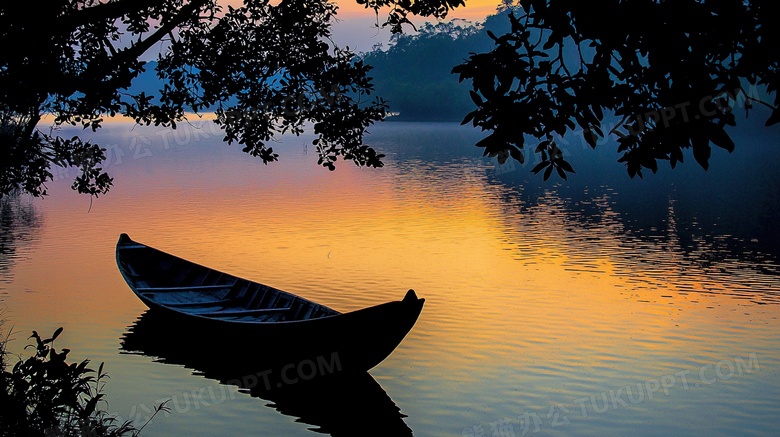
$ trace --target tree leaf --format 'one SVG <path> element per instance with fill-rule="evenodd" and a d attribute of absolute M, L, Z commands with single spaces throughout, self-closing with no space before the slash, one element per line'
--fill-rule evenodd
<path fill-rule="evenodd" d="M 54 333 L 51 338 L 51 340 L 55 340 L 63 331 L 63 327 L 59 327 Z"/>
<path fill-rule="evenodd" d="M 469 91 L 472 100 L 476 105 L 482 107 L 484 102 L 482 98 L 479 94 L 472 90 Z"/>
<path fill-rule="evenodd" d="M 497 154 L 497 160 L 499 165 L 503 165 L 509 157 L 510 155 L 509 151 L 506 149 L 502 149 L 504 150 L 500 150 Z"/>
<path fill-rule="evenodd" d="M 551 142 L 551 140 L 543 140 L 545 141 L 541 141 L 537 146 L 535 150 L 535 153 L 540 153 L 543 151 L 548 147 Z"/>
<path fill-rule="evenodd" d="M 561 169 L 567 172 L 571 173 L 575 173 L 574 169 L 573 168 L 570 163 L 564 160 L 559 160 L 558 165 Z"/>
<path fill-rule="evenodd" d="M 597 138 L 598 138 L 596 134 L 590 130 L 587 130 L 583 132 L 583 134 L 584 138 L 588 144 L 594 150 L 597 146 Z"/>
<path fill-rule="evenodd" d="M 733 141 L 730 137 L 725 131 L 724 128 L 716 125 L 712 125 L 708 133 L 709 135 L 709 140 L 714 144 L 726 150 L 731 153 L 734 149 L 735 145 Z"/>
<path fill-rule="evenodd" d="M 601 106 L 596 104 L 597 105 L 592 105 L 591 108 L 593 112 L 600 122 L 603 118 L 603 113 L 602 108 Z"/>
<path fill-rule="evenodd" d="M 683 162 L 683 155 L 682 151 L 680 147 L 675 147 L 671 150 L 670 155 L 670 163 L 672 168 L 674 169 L 675 167 L 677 162 Z"/>
<path fill-rule="evenodd" d="M 564 171 L 560 166 L 556 166 L 556 168 L 557 172 L 562 179 L 566 180 L 567 178 L 567 177 Z"/>
<path fill-rule="evenodd" d="M 524 164 L 525 160 L 525 157 L 522 150 L 515 147 L 510 147 L 509 150 L 511 156 L 521 164 Z"/>
<path fill-rule="evenodd" d="M 771 126 L 779 122 L 780 122 L 780 108 L 776 108 L 778 109 L 774 109 L 772 113 L 768 119 L 765 124 L 765 126 Z"/>
<path fill-rule="evenodd" d="M 537 174 L 544 168 L 552 163 L 549 161 L 542 161 L 534 167 L 531 171 L 532 173 Z"/>
<path fill-rule="evenodd" d="M 693 150 L 694 157 L 699 164 L 706 170 L 708 169 L 708 161 L 711 155 L 711 151 L 708 140 L 705 136 L 701 134 L 696 134 L 698 135 L 691 138 L 691 142 Z"/>
<path fill-rule="evenodd" d="M 544 181 L 547 181 L 552 173 L 554 166 L 551 162 L 550 164 L 545 171 L 544 176 Z"/>

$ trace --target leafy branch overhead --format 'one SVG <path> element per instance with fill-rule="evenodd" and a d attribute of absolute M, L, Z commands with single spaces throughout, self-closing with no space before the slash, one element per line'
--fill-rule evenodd
<path fill-rule="evenodd" d="M 39 7 L 33 2 L 0 2 L 0 45 L 10 49 L 0 52 L 0 196 L 21 190 L 34 195 L 46 195 L 46 182 L 52 179 L 51 165 L 78 167 L 81 171 L 72 188 L 96 196 L 107 192 L 113 181 L 101 167 L 105 157 L 102 147 L 78 137 L 64 138 L 37 128 L 44 115 L 51 115 L 57 125 L 79 126 L 94 131 L 100 128 L 105 116 L 124 115 L 140 123 L 174 127 L 186 119 L 186 112 L 214 111 L 228 143 L 239 142 L 245 151 L 267 163 L 279 157 L 267 143 L 283 133 L 301 134 L 305 122 L 313 123 L 321 164 L 331 169 L 339 156 L 367 166 L 381 166 L 382 155 L 362 142 L 367 127 L 385 117 L 387 106 L 383 100 L 373 97 L 368 66 L 356 60 L 353 52 L 331 43 L 331 26 L 338 7 L 326 0 L 245 0 L 240 7 L 224 6 L 216 0 L 63 0 Z M 387 24 L 399 32 L 409 13 L 442 17 L 462 0 L 427 0 L 412 3 L 383 0 L 369 0 L 365 7 L 392 7 Z M 164 84 L 158 97 L 129 91 L 133 81 L 148 65 L 139 58 L 152 49 L 160 51 L 156 72 Z"/>
<path fill-rule="evenodd" d="M 777 98 L 780 33 L 774 23 L 780 12 L 777 2 L 730 0 L 635 0 L 602 2 L 597 9 L 592 3 L 573 0 L 522 0 L 509 16 L 512 31 L 500 36 L 488 32 L 495 45 L 491 52 L 475 54 L 452 70 L 462 80 L 472 80 L 471 96 L 476 108 L 463 120 L 491 133 L 477 145 L 485 148 L 485 154 L 505 160 L 509 155 L 522 162 L 526 137 L 535 138 L 534 150 L 542 159 L 532 172 L 544 172 L 545 180 L 555 171 L 561 178 L 574 171 L 557 146 L 555 138 L 580 129 L 584 139 L 593 149 L 605 134 L 616 136 L 620 158 L 630 176 L 641 175 L 644 168 L 656 172 L 659 160 L 668 160 L 673 168 L 683 160 L 684 149 L 692 149 L 695 160 L 706 170 L 713 145 L 732 151 L 735 145 L 724 127 L 735 124 L 734 109 L 739 101 L 747 111 L 756 103 L 772 108 L 767 125 L 780 121 Z M 759 100 L 744 88 L 763 87 L 769 95 L 776 94 L 773 104 Z M 617 125 L 605 133 L 605 114 L 617 117 Z"/>

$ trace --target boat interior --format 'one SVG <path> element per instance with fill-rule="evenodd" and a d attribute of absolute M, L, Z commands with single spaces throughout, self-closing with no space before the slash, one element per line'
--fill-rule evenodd
<path fill-rule="evenodd" d="M 243 279 L 196 264 L 144 245 L 132 242 L 125 244 L 120 243 L 117 247 L 117 259 L 121 270 L 137 294 L 159 305 L 184 313 L 225 320 L 262 323 L 307 320 L 341 314 L 327 307 L 272 287 Z"/>

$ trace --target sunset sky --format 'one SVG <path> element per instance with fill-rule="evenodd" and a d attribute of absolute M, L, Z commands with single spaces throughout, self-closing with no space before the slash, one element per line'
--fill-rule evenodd
<path fill-rule="evenodd" d="M 466 0 L 466 6 L 456 9 L 452 14 L 452 18 L 461 18 L 473 20 L 481 20 L 485 16 L 494 12 L 499 2 L 498 0 Z M 339 5 L 339 15 L 346 17 L 375 17 L 373 10 L 368 10 L 362 5 L 353 0 L 342 0 L 334 2 Z"/>
<path fill-rule="evenodd" d="M 499 0 L 465 0 L 466 6 L 457 9 L 452 18 L 462 18 L 474 20 L 478 20 L 493 12 L 499 3 Z M 339 14 L 341 18 L 368 17 L 376 18 L 373 10 L 366 9 L 363 5 L 358 4 L 355 0 L 342 0 L 333 2 L 339 5 Z M 237 7 L 243 3 L 243 0 L 222 0 L 221 4 L 230 5 Z"/>
<path fill-rule="evenodd" d="M 334 2 L 339 5 L 338 18 L 339 22 L 335 23 L 333 28 L 334 40 L 339 46 L 348 46 L 359 52 L 371 50 L 372 46 L 377 43 L 387 44 L 391 33 L 385 29 L 377 29 L 377 23 L 378 19 L 376 13 L 371 9 L 367 9 L 353 0 L 342 0 Z M 466 6 L 456 9 L 450 13 L 448 19 L 458 18 L 476 22 L 483 21 L 485 17 L 495 12 L 497 5 L 501 2 L 498 0 L 466 0 Z M 238 6 L 242 4 L 242 0 L 223 0 L 226 5 Z M 420 18 L 412 21 L 418 24 L 428 21 L 434 21 L 430 18 Z M 389 9 L 385 9 L 384 14 L 380 11 L 379 22 L 386 18 Z"/>
<path fill-rule="evenodd" d="M 336 2 L 339 6 L 338 17 L 340 21 L 334 25 L 333 29 L 335 42 L 340 45 L 348 45 L 358 51 L 370 51 L 373 45 L 379 42 L 385 44 L 389 41 L 390 33 L 387 29 L 377 29 L 377 15 L 373 10 L 365 8 L 353 0 L 344 0 Z M 483 21 L 486 16 L 495 13 L 499 0 L 466 0 L 466 6 L 450 12 L 448 19 L 458 18 L 476 22 Z M 413 21 L 417 24 L 434 20 L 430 18 L 420 18 Z M 383 20 L 388 15 L 386 10 L 383 16 L 380 11 L 379 19 Z"/>

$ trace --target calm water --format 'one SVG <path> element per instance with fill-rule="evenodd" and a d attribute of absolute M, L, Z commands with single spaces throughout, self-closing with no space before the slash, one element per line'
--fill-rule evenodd
<path fill-rule="evenodd" d="M 609 144 L 600 152 L 584 150 L 575 138 L 564 145 L 578 173 L 568 182 L 546 183 L 528 174 L 532 164 L 498 166 L 472 146 L 480 134 L 453 124 L 387 124 L 375 127 L 370 141 L 388 155 L 385 169 L 369 170 L 342 163 L 334 173 L 318 167 L 308 138 L 287 138 L 275 147 L 283 160 L 267 167 L 233 147 L 223 146 L 209 121 L 171 131 L 113 123 L 93 137 L 109 148 L 109 170 L 116 182 L 111 193 L 92 202 L 69 191 L 73 173 L 60 172 L 45 200 L 16 199 L 3 203 L 0 240 L 0 297 L 8 327 L 17 331 L 11 349 L 21 351 L 31 330 L 49 332 L 66 327 L 57 344 L 72 349 L 71 358 L 104 361 L 109 375 L 107 409 L 124 419 L 143 421 L 157 401 L 171 399 L 171 415 L 155 418 L 143 435 L 182 435 L 207 432 L 217 435 L 311 436 L 317 427 L 335 435 L 371 435 L 391 425 L 398 435 L 437 436 L 612 435 L 776 435 L 780 429 L 780 287 L 777 219 L 780 215 L 778 131 L 757 130 L 742 134 L 733 155 L 716 149 L 709 173 L 695 167 L 692 157 L 678 170 L 629 181 Z M 335 390 L 294 390 L 274 400 L 255 397 L 180 365 L 162 363 L 166 358 L 121 351 L 122 337 L 146 310 L 121 279 L 114 261 L 114 244 L 122 231 L 134 239 L 212 267 L 284 289 L 344 312 L 400 298 L 410 287 L 427 300 L 420 320 L 398 349 L 364 378 L 358 378 Z M 160 332 L 157 339 L 174 347 L 186 332 Z"/>

